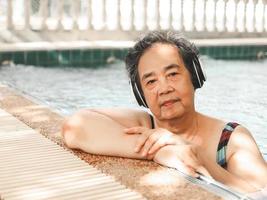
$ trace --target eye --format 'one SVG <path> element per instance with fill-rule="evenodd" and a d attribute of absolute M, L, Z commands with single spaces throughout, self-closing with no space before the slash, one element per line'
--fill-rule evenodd
<path fill-rule="evenodd" d="M 156 80 L 152 79 L 152 80 L 147 81 L 146 85 L 150 85 L 154 83 Z"/>
<path fill-rule="evenodd" d="M 177 72 L 173 72 L 168 74 L 169 77 L 173 77 L 179 74 Z"/>

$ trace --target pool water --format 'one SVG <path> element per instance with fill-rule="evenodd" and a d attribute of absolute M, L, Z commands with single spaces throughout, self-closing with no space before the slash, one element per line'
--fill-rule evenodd
<path fill-rule="evenodd" d="M 139 108 L 132 94 L 123 62 L 118 61 L 114 64 L 96 68 L 60 67 L 39 67 L 18 65 L 10 66 L 0 66 L 0 82 L 9 85 L 38 99 L 45 104 L 57 110 L 63 115 L 68 115 L 82 108 L 95 107 L 126 107 Z M 235 61 L 215 60 L 204 57 L 202 60 L 207 76 L 207 80 L 202 88 L 196 91 L 196 109 L 205 114 L 229 121 L 237 121 L 246 127 L 251 131 L 263 153 L 267 155 L 267 68 L 267 60 L 255 61 Z"/>

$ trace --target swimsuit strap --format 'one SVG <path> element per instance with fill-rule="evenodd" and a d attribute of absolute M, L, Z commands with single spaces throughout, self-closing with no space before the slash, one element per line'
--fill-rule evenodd
<path fill-rule="evenodd" d="M 155 127 L 153 116 L 149 114 L 151 121 L 151 129 L 154 129 Z"/>
<path fill-rule="evenodd" d="M 231 135 L 234 130 L 239 124 L 234 122 L 231 122 L 227 123 L 222 132 L 218 146 L 217 150 L 216 161 L 221 167 L 226 168 L 227 168 L 226 154 L 227 146 L 228 143 Z"/>

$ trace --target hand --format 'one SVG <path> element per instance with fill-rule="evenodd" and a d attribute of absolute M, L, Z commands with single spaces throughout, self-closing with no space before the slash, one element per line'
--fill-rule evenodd
<path fill-rule="evenodd" d="M 140 136 L 138 137 L 134 151 L 137 153 L 141 153 L 142 156 L 151 159 L 155 156 L 152 156 L 161 148 L 164 146 L 168 145 L 181 144 L 185 144 L 185 143 L 179 136 L 174 134 L 167 130 L 162 128 L 152 129 L 151 129 L 144 127 L 133 127 L 131 128 L 125 129 L 125 133 L 130 134 L 140 134 Z"/>
<path fill-rule="evenodd" d="M 199 176 L 197 172 L 198 172 L 207 176 L 211 177 L 211 176 L 207 170 L 203 165 L 199 159 L 197 155 L 197 147 L 194 146 L 189 144 L 181 144 L 177 145 L 169 145 L 165 146 L 158 150 L 154 156 L 153 160 L 158 163 L 162 165 L 177 169 L 178 170 L 186 174 L 194 177 L 198 177 Z"/>

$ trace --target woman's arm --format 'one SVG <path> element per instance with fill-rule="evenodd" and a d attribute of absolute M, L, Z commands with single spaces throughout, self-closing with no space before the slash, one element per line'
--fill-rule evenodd
<path fill-rule="evenodd" d="M 123 126 L 130 128 L 130 127 L 139 126 L 146 126 L 150 127 L 149 119 L 150 121 L 150 119 L 148 114 L 141 110 L 132 109 L 126 108 L 116 108 L 118 109 L 110 108 L 98 108 L 96 109 L 88 109 L 88 111 L 90 111 L 98 113 L 106 116 L 117 122 Z"/>
<path fill-rule="evenodd" d="M 245 181 L 235 175 L 231 174 L 216 163 L 212 161 L 211 156 L 208 156 L 204 149 L 201 149 L 195 146 L 188 144 L 180 144 L 178 145 L 169 145 L 165 146 L 158 150 L 153 159 L 157 163 L 170 167 L 175 168 L 189 175 L 193 176 L 197 176 L 196 172 L 199 172 L 207 176 L 211 176 L 216 180 L 240 192 L 246 193 L 255 191 L 256 189 Z"/>
<path fill-rule="evenodd" d="M 234 174 L 255 187 L 255 188 L 259 189 L 263 188 L 267 186 L 267 166 L 259 150 L 255 141 L 248 130 L 241 126 L 238 126 L 234 132 L 233 132 L 228 145 L 229 147 L 230 157 L 228 161 L 228 166 L 227 170 L 231 173 Z"/>
<path fill-rule="evenodd" d="M 253 192 L 257 190 L 254 186 L 250 184 L 246 181 L 236 175 L 231 173 L 223 168 L 221 166 L 214 162 L 212 162 L 211 156 L 208 156 L 204 151 L 200 150 L 198 154 L 199 159 L 204 163 L 204 165 L 214 179 L 230 187 L 239 192 L 244 193 L 248 193 Z"/>
<path fill-rule="evenodd" d="M 71 148 L 77 148 L 89 153 L 103 155 L 118 156 L 132 158 L 144 158 L 139 154 L 134 152 L 134 149 L 138 135 L 129 135 L 124 133 L 124 129 L 133 126 L 140 126 L 140 122 L 137 120 L 140 113 L 130 113 L 134 111 L 130 109 L 128 114 L 125 109 L 121 112 L 123 112 L 120 116 L 128 116 L 128 120 L 124 120 L 121 124 L 118 117 L 114 121 L 112 118 L 112 113 L 110 109 L 107 114 L 101 114 L 100 112 L 96 112 L 88 110 L 84 110 L 79 112 L 66 120 L 62 128 L 62 135 L 67 146 Z M 115 116 L 118 116 L 118 112 L 117 110 Z"/>

